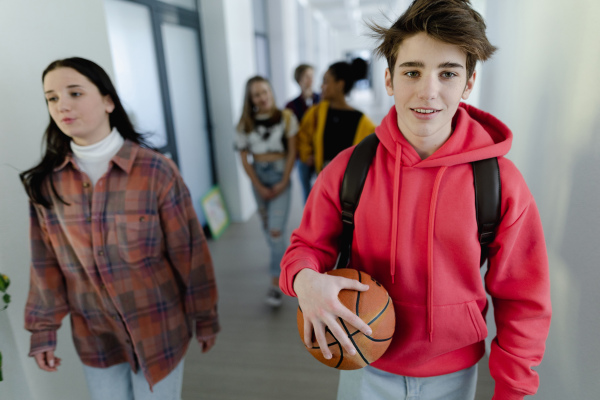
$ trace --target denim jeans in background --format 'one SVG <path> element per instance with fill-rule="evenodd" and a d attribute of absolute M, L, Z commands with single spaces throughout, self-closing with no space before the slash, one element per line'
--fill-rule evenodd
<path fill-rule="evenodd" d="M 279 195 L 273 199 L 267 200 L 263 199 L 253 186 L 253 189 L 267 242 L 270 249 L 270 275 L 277 278 L 280 274 L 280 263 L 288 244 L 288 240 L 285 234 L 285 229 L 288 217 L 290 204 L 290 185 Z M 254 162 L 253 167 L 258 178 L 264 186 L 271 187 L 282 180 L 285 168 L 286 159 L 285 158 L 271 162 Z M 273 231 L 281 232 L 276 238 L 269 233 Z"/>
<path fill-rule="evenodd" d="M 474 400 L 477 378 L 477 365 L 449 374 L 423 378 L 409 377 L 393 374 L 368 366 L 358 370 L 346 371 L 341 371 L 338 389 L 337 400 Z"/>
<path fill-rule="evenodd" d="M 106 368 L 95 368 L 84 365 L 84 372 L 92 400 L 180 400 L 181 398 L 184 364 L 183 359 L 172 372 L 152 387 L 154 391 L 150 391 L 149 384 L 140 368 L 136 374 L 132 371 L 129 363 L 122 363 Z"/>
<path fill-rule="evenodd" d="M 299 180 L 301 184 L 304 198 L 303 199 L 305 204 L 312 187 L 312 178 L 315 173 L 314 166 L 310 166 L 306 164 L 300 160 L 297 160 L 296 165 L 298 172 L 299 176 Z"/>

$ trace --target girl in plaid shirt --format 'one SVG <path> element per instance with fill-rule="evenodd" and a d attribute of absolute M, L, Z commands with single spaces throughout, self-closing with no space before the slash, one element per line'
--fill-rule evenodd
<path fill-rule="evenodd" d="M 173 162 L 145 145 L 143 138 L 134 129 L 107 74 L 96 63 L 80 58 L 70 58 L 52 62 L 42 74 L 43 85 L 50 118 L 45 134 L 45 153 L 39 164 L 20 175 L 30 200 L 31 282 L 25 313 L 25 327 L 32 333 L 30 354 L 44 371 L 56 371 L 61 361 L 55 355 L 56 333 L 65 315 L 70 314 L 74 344 L 81 360 L 93 399 L 114 399 L 180 398 L 184 355 L 194 331 L 204 352 L 213 346 L 220 329 L 216 307 L 217 292 L 212 263 L 204 235 L 193 208 L 188 190 Z"/>

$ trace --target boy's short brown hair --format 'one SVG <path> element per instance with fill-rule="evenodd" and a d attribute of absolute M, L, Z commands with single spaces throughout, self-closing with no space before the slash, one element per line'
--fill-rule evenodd
<path fill-rule="evenodd" d="M 309 69 L 313 69 L 313 67 L 311 65 L 307 64 L 301 64 L 295 69 L 294 73 L 294 77 L 295 81 L 299 84 L 302 77 L 306 70 L 307 71 Z"/>
<path fill-rule="evenodd" d="M 442 42 L 459 46 L 467 54 L 466 65 L 468 79 L 474 72 L 477 61 L 485 61 L 498 49 L 488 41 L 485 31 L 486 25 L 481 15 L 471 7 L 470 0 L 414 0 L 408 8 L 389 29 L 376 24 L 369 24 L 375 38 L 383 42 L 375 49 L 375 53 L 386 58 L 392 76 L 400 44 L 406 39 L 421 32 L 425 32 L 433 38 Z"/>

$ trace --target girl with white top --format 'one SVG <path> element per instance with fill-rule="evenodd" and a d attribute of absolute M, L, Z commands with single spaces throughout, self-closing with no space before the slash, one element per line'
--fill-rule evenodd
<path fill-rule="evenodd" d="M 267 241 L 270 248 L 270 265 L 271 285 L 266 302 L 276 308 L 282 303 L 279 287 L 280 262 L 287 247 L 284 232 L 288 217 L 290 201 L 290 174 L 296 158 L 296 135 L 298 131 L 298 122 L 294 114 L 289 110 L 279 110 L 276 106 L 271 85 L 264 77 L 256 76 L 247 81 L 242 115 L 237 126 L 236 149 L 240 151 L 242 164 L 251 181 Z M 251 154 L 252 163 L 248 159 Z"/>

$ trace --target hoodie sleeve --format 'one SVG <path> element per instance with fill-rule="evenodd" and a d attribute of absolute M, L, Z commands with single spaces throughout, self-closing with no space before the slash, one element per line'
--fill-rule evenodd
<path fill-rule="evenodd" d="M 486 289 L 492 298 L 497 334 L 492 341 L 490 359 L 490 372 L 496 383 L 493 400 L 504 400 L 523 399 L 525 395 L 534 395 L 539 385 L 539 376 L 531 367 L 539 365 L 542 359 L 550 324 L 551 310 L 549 272 L 547 253 L 539 213 L 533 198 L 522 177 L 514 165 L 506 159 L 501 159 L 502 195 L 502 220 L 499 225 L 495 241 L 490 247 L 490 259 L 488 272 L 485 277 Z"/>
<path fill-rule="evenodd" d="M 292 233 L 290 244 L 281 262 L 280 286 L 283 292 L 290 296 L 296 296 L 293 286 L 295 275 L 304 268 L 310 268 L 321 273 L 334 268 L 338 253 L 338 239 L 342 231 L 341 210 L 339 202 L 339 190 L 343 173 L 351 153 L 346 150 L 336 157 L 319 175 L 311 191 L 306 204 L 300 226 Z"/>

